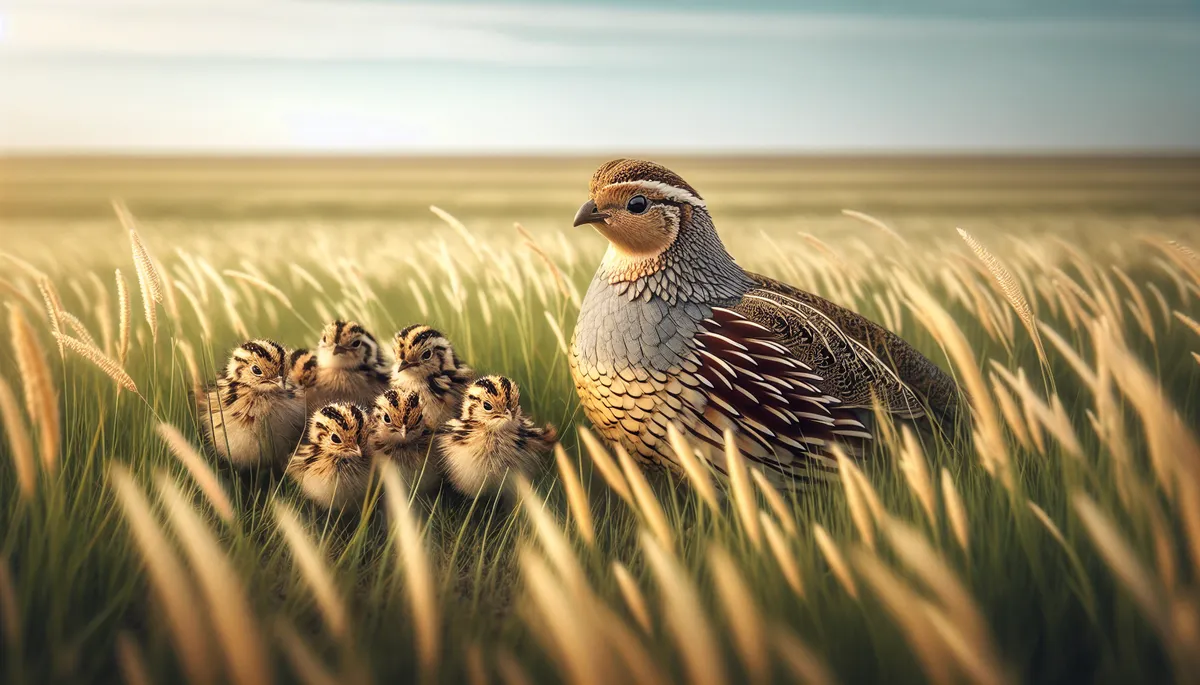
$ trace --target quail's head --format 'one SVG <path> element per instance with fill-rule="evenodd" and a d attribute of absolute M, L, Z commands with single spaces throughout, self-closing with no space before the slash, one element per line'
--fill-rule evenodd
<path fill-rule="evenodd" d="M 516 383 L 503 376 L 492 375 L 477 379 L 468 387 L 463 400 L 461 415 L 462 420 L 470 420 L 488 425 L 492 425 L 520 420 L 521 414 L 519 402 L 520 396 L 519 389 Z"/>
<path fill-rule="evenodd" d="M 381 362 L 379 345 L 373 336 L 356 322 L 338 320 L 328 324 L 323 328 L 320 341 L 317 347 L 317 356 L 319 365 L 324 368 L 357 368 L 367 365 L 375 365 Z"/>
<path fill-rule="evenodd" d="M 372 413 L 372 431 L 374 436 L 387 442 L 403 444 L 423 433 L 423 413 L 419 394 L 415 391 L 403 392 L 393 389 L 388 389 L 377 398 Z"/>
<path fill-rule="evenodd" d="M 331 403 L 314 412 L 309 424 L 307 442 L 314 447 L 315 454 L 319 456 L 320 465 L 329 471 L 341 471 L 360 467 L 365 460 L 361 444 L 366 426 L 366 415 L 359 407 L 348 403 Z"/>
<path fill-rule="evenodd" d="M 417 379 L 426 379 L 444 371 L 454 370 L 456 363 L 452 347 L 448 339 L 436 330 L 426 325 L 416 324 L 407 327 L 397 333 L 393 340 L 393 350 L 395 358 L 394 374 L 410 376 Z"/>
<path fill-rule="evenodd" d="M 226 368 L 225 378 L 255 392 L 276 393 L 286 393 L 287 352 L 283 346 L 271 340 L 261 339 L 245 342 L 233 351 Z"/>
<path fill-rule="evenodd" d="M 574 226 L 591 225 L 611 242 L 613 248 L 627 257 L 652 258 L 661 254 L 673 244 L 680 232 L 680 227 L 690 221 L 694 212 L 706 212 L 704 200 L 685 180 L 670 170 L 655 163 L 641 160 L 617 159 L 602 165 L 591 178 L 589 200 L 582 205 L 574 220 Z"/>

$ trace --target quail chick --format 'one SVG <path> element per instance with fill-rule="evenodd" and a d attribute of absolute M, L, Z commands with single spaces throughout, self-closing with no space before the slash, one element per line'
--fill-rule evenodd
<path fill-rule="evenodd" d="M 953 422 L 961 396 L 953 379 L 901 338 L 856 313 L 817 296 L 740 268 L 725 249 L 702 196 L 679 175 L 653 162 L 619 159 L 602 165 L 591 179 L 590 196 L 575 217 L 574 226 L 593 226 L 610 243 L 582 303 L 571 346 L 571 372 L 587 416 L 602 435 L 653 465 L 677 468 L 667 437 L 667 426 L 675 422 L 695 444 L 710 446 L 710 458 L 723 472 L 722 431 L 731 427 L 739 436 L 739 446 L 746 457 L 781 489 L 832 476 L 837 463 L 827 455 L 830 444 L 843 443 L 852 454 L 870 439 L 873 399 L 898 420 Z"/>
<path fill-rule="evenodd" d="M 436 439 L 442 453 L 446 477 L 457 490 L 468 496 L 499 494 L 503 483 L 511 483 L 517 474 L 531 476 L 540 466 L 541 458 L 554 444 L 558 433 L 553 426 L 536 427 L 530 419 L 522 414 L 519 404 L 519 388 L 512 380 L 501 376 L 487 376 L 474 381 L 467 389 L 459 417 L 447 422 Z"/>
<path fill-rule="evenodd" d="M 325 508 L 339 509 L 360 506 L 367 491 L 371 476 L 372 465 L 363 448 L 368 419 L 366 413 L 357 406 L 349 403 L 329 403 L 315 411 L 309 421 L 306 435 L 287 466 L 287 474 L 296 480 L 306 496 Z"/>
<path fill-rule="evenodd" d="M 375 460 L 389 459 L 397 464 L 406 482 L 417 492 L 426 492 L 436 489 L 441 482 L 440 465 L 432 446 L 433 430 L 424 424 L 420 394 L 414 391 L 404 393 L 394 389 L 388 389 L 377 398 L 370 419 L 366 443 L 368 454 Z"/>
<path fill-rule="evenodd" d="M 325 326 L 316 351 L 316 365 L 312 387 L 308 391 L 308 406 L 319 407 L 331 402 L 348 402 L 366 406 L 372 405 L 377 395 L 387 388 L 388 378 L 380 347 L 374 337 L 356 322 L 338 320 Z"/>
<path fill-rule="evenodd" d="M 391 376 L 391 386 L 403 392 L 416 391 L 420 396 L 425 425 L 435 430 L 448 420 L 457 415 L 465 388 L 475 373 L 457 358 L 451 344 L 442 334 L 428 326 L 418 324 L 409 326 L 398 332 L 393 339 L 393 348 L 395 360 Z"/>
<path fill-rule="evenodd" d="M 200 418 L 206 440 L 218 454 L 240 467 L 283 465 L 301 436 L 305 419 L 305 401 L 302 390 L 288 385 L 286 378 L 287 352 L 283 346 L 271 340 L 252 340 L 244 343 L 232 352 L 224 375 L 198 399 Z"/>

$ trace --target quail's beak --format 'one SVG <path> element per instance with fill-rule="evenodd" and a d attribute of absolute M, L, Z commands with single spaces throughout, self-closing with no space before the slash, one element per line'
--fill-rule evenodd
<path fill-rule="evenodd" d="M 275 382 L 278 387 L 282 389 L 287 389 L 286 377 L 282 375 L 277 378 Z"/>
<path fill-rule="evenodd" d="M 597 206 L 594 201 L 590 199 L 582 205 L 575 216 L 573 226 L 577 227 L 588 224 L 604 223 L 604 220 L 608 218 L 609 214 L 599 212 Z"/>
<path fill-rule="evenodd" d="M 407 431 L 407 427 L 402 425 L 401 427 L 400 425 L 398 432 L 401 439 L 402 439 L 406 438 Z"/>

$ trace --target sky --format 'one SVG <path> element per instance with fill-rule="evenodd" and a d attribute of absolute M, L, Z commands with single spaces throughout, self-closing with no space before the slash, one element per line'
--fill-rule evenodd
<path fill-rule="evenodd" d="M 0 0 L 0 153 L 555 153 L 614 151 L 787 153 L 1200 151 L 1200 0 L 756 0 L 413 3 L 396 0 Z"/>

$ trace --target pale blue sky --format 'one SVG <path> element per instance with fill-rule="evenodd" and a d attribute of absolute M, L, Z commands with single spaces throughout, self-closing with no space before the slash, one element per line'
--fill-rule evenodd
<path fill-rule="evenodd" d="M 863 0 L 640 2 L 411 3 L 387 0 L 0 0 L 0 151 L 329 152 L 814 151 L 1200 151 L 1200 0 Z"/>

